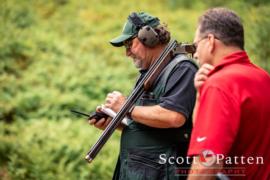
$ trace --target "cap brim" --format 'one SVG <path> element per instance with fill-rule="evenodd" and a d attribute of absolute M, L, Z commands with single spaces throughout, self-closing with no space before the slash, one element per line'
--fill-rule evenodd
<path fill-rule="evenodd" d="M 111 40 L 110 43 L 114 46 L 119 47 L 123 46 L 123 42 L 127 40 L 133 36 L 131 35 L 125 35 L 123 34 Z"/>

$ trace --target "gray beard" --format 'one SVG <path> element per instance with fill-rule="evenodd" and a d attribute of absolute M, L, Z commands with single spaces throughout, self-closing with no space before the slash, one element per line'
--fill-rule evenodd
<path fill-rule="evenodd" d="M 142 65 L 143 65 L 142 61 L 138 59 L 134 59 L 136 60 L 133 59 L 133 64 L 134 62 L 135 67 L 140 70 L 143 69 Z"/>

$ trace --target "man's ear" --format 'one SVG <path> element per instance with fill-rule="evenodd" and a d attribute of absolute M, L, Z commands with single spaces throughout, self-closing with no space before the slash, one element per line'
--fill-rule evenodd
<path fill-rule="evenodd" d="M 215 49 L 215 38 L 213 34 L 209 34 L 207 38 L 208 38 L 209 46 L 209 53 L 211 53 L 212 54 Z"/>

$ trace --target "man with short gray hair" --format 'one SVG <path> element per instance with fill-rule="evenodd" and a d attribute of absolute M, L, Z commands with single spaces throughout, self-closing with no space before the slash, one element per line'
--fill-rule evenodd
<path fill-rule="evenodd" d="M 270 77 L 267 72 L 253 64 L 244 50 L 244 29 L 240 18 L 231 10 L 224 8 L 214 8 L 208 10 L 200 17 L 194 40 L 196 48 L 195 56 L 201 66 L 195 77 L 194 82 L 196 88 L 198 92 L 196 105 L 194 126 L 188 154 L 194 157 L 189 179 L 210 179 L 221 172 L 231 178 L 256 179 L 269 179 L 270 175 L 270 155 L 269 151 L 270 147 L 270 120 Z"/>

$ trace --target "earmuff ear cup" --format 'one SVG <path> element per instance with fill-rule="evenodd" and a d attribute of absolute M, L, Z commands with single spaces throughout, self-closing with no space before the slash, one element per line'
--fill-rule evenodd
<path fill-rule="evenodd" d="M 141 43 L 148 47 L 153 47 L 160 43 L 159 37 L 160 38 L 158 33 L 150 26 L 145 24 L 141 18 L 140 18 L 136 12 L 132 12 L 128 18 L 131 23 L 135 26 L 138 31 L 138 35 L 137 36 Z"/>
<path fill-rule="evenodd" d="M 145 45 L 149 47 L 153 47 L 157 45 L 159 42 L 159 36 L 158 34 L 151 26 L 147 25 L 145 26 L 144 26 L 139 30 L 138 34 L 138 38 L 140 41 L 141 42 Z"/>

